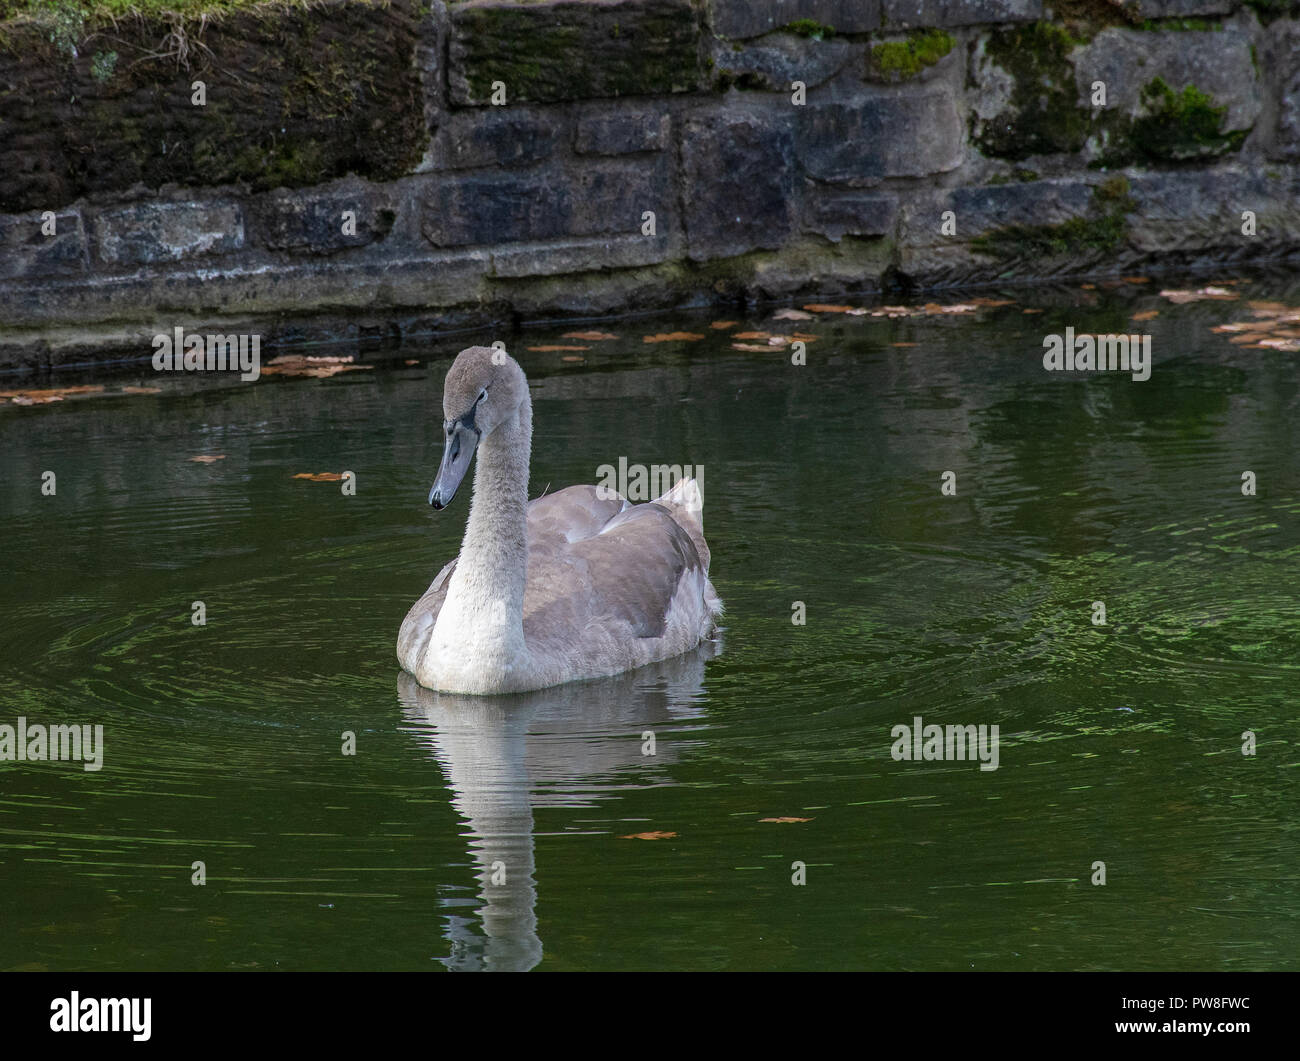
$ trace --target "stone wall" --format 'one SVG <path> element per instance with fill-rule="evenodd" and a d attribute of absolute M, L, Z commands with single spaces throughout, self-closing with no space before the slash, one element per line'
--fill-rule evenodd
<path fill-rule="evenodd" d="M 1300 2 L 1272 0 L 458 0 L 439 2 L 329 0 L 208 19 L 131 20 L 61 29 L 29 18 L 0 22 L 0 367 L 55 365 L 92 356 L 148 354 L 150 336 L 175 326 L 228 332 L 251 321 L 268 341 L 393 338 L 518 319 L 597 316 L 653 308 L 1300 259 Z"/>

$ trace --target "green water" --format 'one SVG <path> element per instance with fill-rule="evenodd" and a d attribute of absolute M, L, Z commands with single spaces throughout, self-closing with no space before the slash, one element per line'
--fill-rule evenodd
<path fill-rule="evenodd" d="M 657 668 L 506 700 L 437 696 L 401 677 L 393 651 L 400 619 L 458 545 L 469 497 L 436 514 L 424 502 L 440 455 L 441 379 L 457 348 L 492 336 L 406 345 L 395 360 L 326 380 L 159 378 L 148 367 L 90 381 L 163 386 L 163 393 L 0 408 L 0 722 L 103 724 L 103 770 L 72 763 L 0 762 L 0 969 L 1281 969 L 1300 965 L 1300 757 L 1296 746 L 1300 688 L 1300 354 L 1234 347 L 1210 325 L 1249 317 L 1242 301 L 1177 306 L 1122 290 L 1033 301 L 971 315 L 894 320 L 832 316 L 793 326 L 818 337 L 800 368 L 784 352 L 736 352 L 715 318 L 772 330 L 768 312 L 600 324 L 621 336 L 568 361 L 526 345 L 575 342 L 546 329 L 508 337 L 534 384 L 533 491 L 594 480 L 606 462 L 703 464 L 713 579 L 727 607 L 721 644 Z M 1150 330 L 1156 357 L 1151 379 L 1055 376 L 1041 368 L 1043 335 L 1075 330 Z M 891 729 L 913 721 L 999 726 L 999 767 L 891 759 Z M 641 335 L 684 328 L 708 335 L 702 342 L 647 345 Z M 355 471 L 356 496 L 295 472 Z M 1136 306 L 1162 308 L 1149 324 L 1126 324 Z M 1258 495 L 1242 496 L 1241 471 L 1257 473 Z M 56 471 L 57 495 L 41 496 L 42 471 Z M 942 472 L 956 472 L 957 496 L 940 493 Z M 1092 601 L 1105 602 L 1107 626 L 1092 625 Z M 1243 731 L 1256 733 L 1257 754 L 1242 755 Z"/>

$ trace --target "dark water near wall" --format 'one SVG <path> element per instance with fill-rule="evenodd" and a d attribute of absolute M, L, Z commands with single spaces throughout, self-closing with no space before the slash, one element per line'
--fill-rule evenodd
<path fill-rule="evenodd" d="M 1179 306 L 1122 289 L 1027 316 L 1019 304 L 968 315 L 893 320 L 831 316 L 793 327 L 819 336 L 802 368 L 780 353 L 737 352 L 707 318 L 620 322 L 576 364 L 526 346 L 576 343 L 539 330 L 511 340 L 535 386 L 533 491 L 593 480 L 601 463 L 703 463 L 714 580 L 728 607 L 723 645 L 653 669 L 502 701 L 438 696 L 401 677 L 392 654 L 399 620 L 458 544 L 468 499 L 437 515 L 424 502 L 440 451 L 440 381 L 460 342 L 402 352 L 413 359 L 325 380 L 164 381 L 164 394 L 0 408 L 0 722 L 102 723 L 107 748 L 98 774 L 67 763 L 0 763 L 0 969 L 662 969 L 1295 969 L 1300 948 L 1300 354 L 1232 346 L 1211 325 L 1251 317 L 1243 300 Z M 1043 334 L 1149 328 L 1157 357 L 1151 379 L 1059 377 L 1041 369 Z M 927 722 L 1000 726 L 1000 764 L 893 761 L 890 729 L 919 715 Z M 293 474 L 347 469 L 357 473 L 356 497 Z M 640 336 L 684 328 L 708 334 L 704 342 L 646 345 Z M 957 472 L 957 497 L 940 496 L 942 471 Z M 1130 327 L 1129 313 L 1149 305 L 1162 315 Z M 39 494 L 45 469 L 57 471 L 57 496 Z M 1258 496 L 1240 494 L 1245 469 L 1258 474 Z M 651 830 L 677 834 L 654 842 L 619 837 Z M 806 603 L 807 626 L 791 624 L 792 601 Z M 190 624 L 194 600 L 206 603 L 207 626 Z M 1106 602 L 1108 626 L 1090 623 L 1095 600 Z M 193 861 L 206 863 L 207 886 L 191 885 Z M 1258 755 L 1240 753 L 1246 729 L 1257 733 Z M 356 733 L 357 755 L 340 754 L 345 730 Z M 1300 292 L 1251 291 L 1300 305 Z M 806 864 L 806 885 L 791 885 L 793 861 Z M 772 330 L 766 311 L 740 324 Z"/>

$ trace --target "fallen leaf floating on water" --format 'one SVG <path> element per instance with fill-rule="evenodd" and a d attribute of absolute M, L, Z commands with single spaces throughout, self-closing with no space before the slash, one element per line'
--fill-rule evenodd
<path fill-rule="evenodd" d="M 123 386 L 120 393 L 131 395 L 156 394 L 161 393 L 162 389 L 157 387 L 137 386 Z"/>
<path fill-rule="evenodd" d="M 1146 284 L 1151 282 L 1150 277 L 1138 276 L 1133 276 L 1129 277 L 1123 277 L 1123 282 L 1130 284 Z"/>
<path fill-rule="evenodd" d="M 581 357 L 573 355 L 566 355 L 561 358 L 562 362 L 584 363 L 585 359 Z"/>
<path fill-rule="evenodd" d="M 67 396 L 71 396 L 104 392 L 102 384 L 93 386 L 78 386 L 63 388 L 0 391 L 0 399 L 10 399 L 14 404 L 23 405 L 43 404 L 61 401 Z"/>
<path fill-rule="evenodd" d="M 420 362 L 416 359 L 405 359 L 403 363 L 407 366 L 411 366 L 418 365 Z"/>
<path fill-rule="evenodd" d="M 1180 304 L 1209 299 L 1234 300 L 1239 296 L 1221 287 L 1206 287 L 1198 290 L 1185 290 L 1169 289 L 1160 291 L 1161 296 L 1176 304 Z"/>
<path fill-rule="evenodd" d="M 220 460 L 226 459 L 226 455 L 223 454 L 219 455 L 198 455 L 187 459 L 189 462 L 204 463 L 204 464 L 213 463 Z"/>
<path fill-rule="evenodd" d="M 646 335 L 640 340 L 643 342 L 696 342 L 704 337 L 693 332 L 664 332 L 657 335 Z"/>
<path fill-rule="evenodd" d="M 972 298 L 971 302 L 976 305 L 981 307 L 990 308 L 1006 306 L 1015 304 L 1014 300 L 997 299 L 985 297 Z"/>
<path fill-rule="evenodd" d="M 585 351 L 590 349 L 590 347 L 584 346 L 560 345 L 542 345 L 526 347 L 529 352 L 568 352 Z"/>
<path fill-rule="evenodd" d="M 808 304 L 803 307 L 804 310 L 815 313 L 841 313 L 853 316 L 867 315 L 866 309 L 844 305 L 826 304 Z"/>
<path fill-rule="evenodd" d="M 1231 333 L 1268 331 L 1275 327 L 1277 321 L 1270 319 L 1260 321 L 1228 323 L 1214 326 L 1210 330 L 1215 333 Z"/>
<path fill-rule="evenodd" d="M 1134 321 L 1145 321 L 1153 319 L 1159 316 L 1159 310 L 1147 310 L 1134 313 L 1131 318 Z"/>
<path fill-rule="evenodd" d="M 787 817 L 774 817 L 759 819 L 759 823 L 802 823 L 814 820 L 813 818 L 793 817 L 785 816 Z"/>
<path fill-rule="evenodd" d="M 650 831 L 641 833 L 622 835 L 617 838 L 626 839 L 655 840 L 662 839 L 675 838 L 678 834 L 673 831 Z"/>
<path fill-rule="evenodd" d="M 790 344 L 790 337 L 779 335 L 773 335 L 768 338 L 767 342 L 769 346 L 780 347 Z"/>
<path fill-rule="evenodd" d="M 796 309 L 790 308 L 783 308 L 774 313 L 772 319 L 780 321 L 792 320 L 793 321 L 803 321 L 815 319 L 813 314 Z"/>
<path fill-rule="evenodd" d="M 1280 350 L 1289 352 L 1300 351 L 1300 339 L 1276 337 L 1266 337 L 1260 339 L 1257 345 L 1262 347 Z"/>
<path fill-rule="evenodd" d="M 341 481 L 343 477 L 341 473 L 326 472 L 321 473 L 297 473 L 292 477 L 296 479 L 303 479 L 316 482 L 330 482 Z"/>
<path fill-rule="evenodd" d="M 820 337 L 818 336 L 796 332 L 790 337 L 794 340 L 805 342 L 805 343 L 817 341 Z"/>
<path fill-rule="evenodd" d="M 889 345 L 893 347 L 908 348 L 919 346 L 921 344 L 914 342 L 893 342 Z"/>
<path fill-rule="evenodd" d="M 1044 310 L 1037 308 L 1026 308 L 1022 310 L 1022 314 L 1027 315 L 1036 314 L 1040 314 L 1044 312 Z"/>
<path fill-rule="evenodd" d="M 261 375 L 304 376 L 314 378 L 327 378 L 342 372 L 373 369 L 374 365 L 359 365 L 353 363 L 354 355 L 338 356 L 327 356 L 279 355 L 261 367 Z"/>
<path fill-rule="evenodd" d="M 594 341 L 613 340 L 618 338 L 617 334 L 597 331 L 578 331 L 563 334 L 561 338 L 582 340 L 587 341 Z"/>
<path fill-rule="evenodd" d="M 733 327 L 739 323 L 738 321 L 716 321 L 711 324 L 709 328 L 716 330 L 724 330 Z"/>
<path fill-rule="evenodd" d="M 740 341 L 765 340 L 771 336 L 771 332 L 761 331 L 746 331 L 732 334 L 732 339 Z"/>
<path fill-rule="evenodd" d="M 945 305 L 932 302 L 921 306 L 883 306 L 871 312 L 871 316 L 892 318 L 960 314 L 975 312 L 985 307 L 1003 305 L 1012 303 L 989 299 L 982 302 L 961 303 Z"/>

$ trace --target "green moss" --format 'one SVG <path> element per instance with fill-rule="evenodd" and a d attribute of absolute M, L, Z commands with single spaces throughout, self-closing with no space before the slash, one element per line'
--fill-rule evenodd
<path fill-rule="evenodd" d="M 1177 93 L 1158 76 L 1143 89 L 1141 98 L 1145 113 L 1133 121 L 1128 145 L 1139 159 L 1166 162 L 1212 157 L 1239 150 L 1247 135 L 1247 130 L 1221 133 L 1227 106 L 1216 107 L 1212 98 L 1192 85 L 1185 86 L 1181 93 Z"/>
<path fill-rule="evenodd" d="M 1254 10 L 1262 22 L 1267 24 L 1280 17 L 1290 14 L 1300 12 L 1300 0 L 1245 0 L 1246 5 Z"/>
<path fill-rule="evenodd" d="M 803 37 L 819 40 L 834 37 L 837 32 L 833 26 L 825 25 L 810 19 L 800 19 L 787 24 L 785 29 Z"/>
<path fill-rule="evenodd" d="M 1003 185 L 1013 183 L 1019 183 L 1035 181 L 1039 178 L 1038 172 L 1025 168 L 1016 168 L 1008 174 L 999 174 L 988 181 L 988 185 Z"/>
<path fill-rule="evenodd" d="M 91 75 L 96 82 L 102 84 L 106 82 L 111 78 L 117 63 L 118 56 L 116 51 L 100 51 L 94 55 L 91 65 Z"/>
<path fill-rule="evenodd" d="M 1063 29 L 1050 23 L 1040 22 L 992 32 L 987 44 L 987 56 L 1015 79 L 1007 109 L 988 122 L 972 117 L 972 136 L 984 154 L 1016 161 L 1038 154 L 1071 153 L 1081 149 L 1089 133 L 1090 111 L 1080 104 L 1070 54 L 1076 42 Z"/>
<path fill-rule="evenodd" d="M 39 19 L 53 8 L 77 8 L 87 22 L 100 26 L 110 19 L 131 16 L 155 17 L 161 15 L 197 16 L 239 12 L 265 8 L 271 13 L 297 7 L 319 6 L 316 0 L 79 0 L 0 0 L 0 21 L 26 16 Z M 387 6 L 388 0 L 352 0 L 356 3 L 374 6 Z"/>
<path fill-rule="evenodd" d="M 466 6 L 459 9 L 457 24 L 467 50 L 460 63 L 465 70 L 471 102 L 486 103 L 491 99 L 493 82 L 505 83 L 508 102 L 562 100 L 609 96 L 666 94 L 695 88 L 706 80 L 700 45 L 700 28 L 690 8 L 662 6 L 646 9 L 626 31 L 612 17 L 613 8 L 594 5 L 562 5 L 556 8 L 524 5 L 520 6 Z"/>
<path fill-rule="evenodd" d="M 938 62 L 950 53 L 955 44 L 955 38 L 940 29 L 911 32 L 906 40 L 886 42 L 872 47 L 870 54 L 870 64 L 877 73 L 897 80 L 910 78 Z"/>
<path fill-rule="evenodd" d="M 1117 175 L 1094 188 L 1089 214 L 1054 225 L 1011 225 L 983 234 L 971 242 L 975 251 L 1003 260 L 1062 257 L 1094 258 L 1113 253 L 1122 246 L 1128 235 L 1127 215 L 1137 207 L 1130 194 L 1127 179 Z"/>
<path fill-rule="evenodd" d="M 1196 18 L 1172 18 L 1168 19 L 1154 20 L 1149 19 L 1134 28 L 1144 31 L 1179 31 L 1218 32 L 1222 31 L 1222 22 Z"/>

